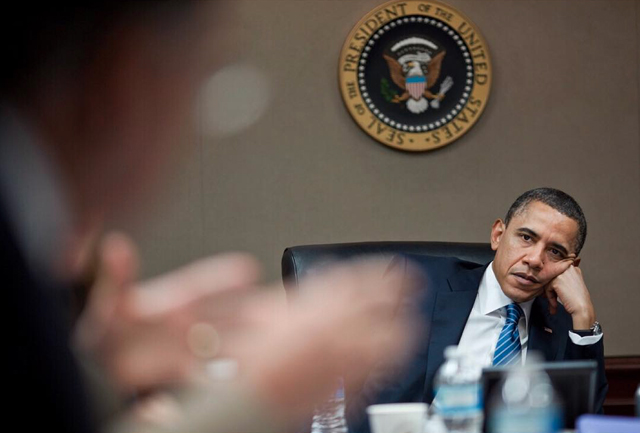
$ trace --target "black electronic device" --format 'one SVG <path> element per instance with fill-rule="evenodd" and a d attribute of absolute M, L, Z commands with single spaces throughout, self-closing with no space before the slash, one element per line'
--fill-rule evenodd
<path fill-rule="evenodd" d="M 597 361 L 563 361 L 543 363 L 538 366 L 548 374 L 562 406 L 564 423 L 564 429 L 574 429 L 576 420 L 581 414 L 594 413 Z M 484 409 L 484 431 L 487 432 L 487 422 L 489 418 L 490 404 L 489 400 L 493 392 L 502 382 L 512 367 L 490 367 L 483 369 L 482 378 Z"/>

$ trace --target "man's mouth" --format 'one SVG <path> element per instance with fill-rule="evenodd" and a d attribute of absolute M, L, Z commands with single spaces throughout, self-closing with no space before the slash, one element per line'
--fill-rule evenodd
<path fill-rule="evenodd" d="M 526 285 L 538 284 L 539 282 L 534 276 L 523 272 L 515 272 L 517 273 L 513 273 L 513 274 L 520 283 Z"/>

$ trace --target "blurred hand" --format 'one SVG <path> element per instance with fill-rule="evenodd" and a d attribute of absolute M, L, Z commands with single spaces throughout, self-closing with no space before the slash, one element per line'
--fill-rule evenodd
<path fill-rule="evenodd" d="M 255 284 L 258 274 L 257 264 L 245 255 L 231 254 L 205 259 L 142 284 L 134 283 L 137 272 L 137 256 L 131 241 L 123 235 L 113 234 L 105 238 L 100 249 L 100 271 L 85 312 L 78 325 L 77 337 L 81 347 L 97 356 L 120 389 L 137 391 L 158 390 L 167 385 L 188 384 L 203 371 L 209 356 L 231 357 L 239 363 L 239 380 L 273 411 L 275 417 L 290 421 L 300 420 L 333 391 L 339 376 L 344 376 L 347 386 L 362 381 L 374 365 L 392 361 L 396 364 L 407 356 L 417 330 L 413 317 L 398 307 L 411 288 L 412 274 L 404 268 L 387 271 L 388 262 L 374 261 L 337 265 L 300 283 L 300 295 L 286 307 L 281 293 L 274 290 L 257 290 Z M 193 346 L 194 329 L 196 339 L 204 342 L 204 350 Z"/>
<path fill-rule="evenodd" d="M 263 340 L 239 357 L 244 363 L 246 379 L 257 388 L 258 393 L 270 402 L 274 411 L 292 416 L 302 416 L 311 412 L 315 404 L 324 400 L 335 390 L 337 376 L 343 376 L 347 385 L 362 382 L 373 366 L 390 361 L 400 362 L 407 356 L 412 345 L 417 327 L 412 316 L 399 308 L 402 299 L 412 287 L 412 273 L 397 268 L 385 273 L 389 263 L 378 261 L 369 261 L 335 266 L 300 283 L 300 296 L 291 304 L 289 318 L 273 324 Z"/>
<path fill-rule="evenodd" d="M 126 236 L 114 232 L 104 238 L 98 252 L 100 262 L 97 277 L 86 308 L 77 325 L 76 338 L 81 349 L 91 353 L 107 371 L 118 388 L 124 391 L 143 391 L 162 386 L 189 382 L 203 371 L 206 355 L 214 356 L 221 350 L 218 332 L 234 327 L 240 318 L 234 315 L 235 308 L 254 286 L 259 274 L 258 265 L 252 258 L 241 254 L 227 254 L 201 260 L 158 278 L 142 283 L 137 283 L 138 259 L 136 248 Z M 194 346 L 202 343 L 203 338 L 211 339 L 199 348 Z"/>

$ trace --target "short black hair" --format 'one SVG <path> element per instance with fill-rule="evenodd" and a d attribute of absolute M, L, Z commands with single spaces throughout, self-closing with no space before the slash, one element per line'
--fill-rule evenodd
<path fill-rule="evenodd" d="M 583 247 L 586 239 L 587 231 L 587 223 L 582 209 L 574 198 L 562 191 L 557 189 L 546 187 L 542 187 L 527 191 L 522 194 L 513 202 L 506 215 L 504 222 L 507 226 L 512 218 L 524 211 L 529 204 L 533 202 L 540 202 L 554 209 L 577 222 L 578 226 L 578 233 L 575 245 L 575 252 L 577 256 Z"/>

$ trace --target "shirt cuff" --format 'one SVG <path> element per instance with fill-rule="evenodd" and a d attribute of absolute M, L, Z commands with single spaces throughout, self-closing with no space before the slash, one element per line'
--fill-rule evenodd
<path fill-rule="evenodd" d="M 576 332 L 569 331 L 569 336 L 572 342 L 576 345 L 582 346 L 586 346 L 595 344 L 599 342 L 603 336 L 603 334 L 595 335 L 581 336 L 575 333 Z"/>

